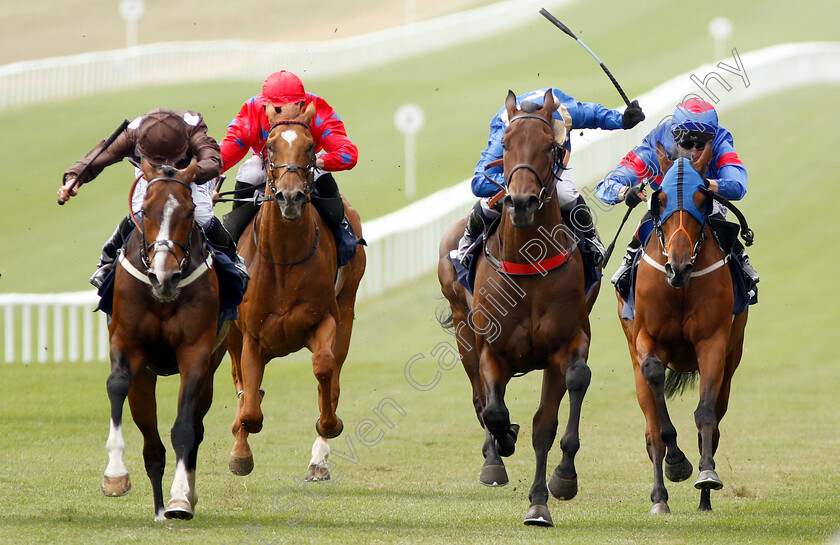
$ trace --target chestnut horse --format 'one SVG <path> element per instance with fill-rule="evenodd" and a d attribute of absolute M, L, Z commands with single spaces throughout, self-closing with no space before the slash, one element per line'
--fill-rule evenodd
<path fill-rule="evenodd" d="M 726 259 L 706 220 L 712 199 L 703 176 L 712 156 L 709 145 L 694 165 L 684 157 L 672 162 L 659 145 L 661 171 L 665 173 L 659 190 L 652 196 L 651 213 L 654 219 L 655 234 L 649 237 L 637 273 L 635 288 L 635 319 L 621 319 L 633 364 L 637 396 L 646 420 L 646 446 L 654 471 L 654 485 L 651 495 L 653 513 L 669 513 L 668 495 L 663 478 L 663 458 L 665 462 L 664 475 L 676 483 L 692 476 L 693 468 L 677 444 L 677 433 L 667 410 L 666 399 L 699 373 L 700 383 L 700 401 L 694 413 L 698 434 L 700 456 L 699 475 L 694 486 L 701 490 L 699 510 L 711 510 L 710 491 L 722 488 L 723 484 L 715 471 L 714 457 L 720 437 L 719 424 L 727 410 L 731 379 L 741 359 L 748 311 L 733 316 L 733 285 Z M 620 318 L 625 304 L 619 295 L 618 308 Z"/>
<path fill-rule="evenodd" d="M 251 279 L 239 309 L 239 317 L 229 335 L 229 351 L 232 361 L 232 374 L 239 401 L 231 432 L 236 437 L 228 467 L 236 475 L 246 475 L 253 470 L 253 457 L 247 435 L 261 431 L 263 415 L 260 407 L 263 393 L 260 388 L 266 364 L 273 358 L 287 355 L 306 347 L 312 352 L 313 371 L 318 382 L 318 402 L 320 416 L 316 423 L 317 434 L 307 472 L 307 480 L 330 478 L 326 462 L 330 450 L 326 439 L 337 437 L 343 431 L 343 424 L 336 414 L 339 397 L 339 375 L 349 348 L 357 290 L 365 269 L 365 250 L 359 245 L 351 262 L 338 269 L 335 241 L 332 232 L 309 202 L 313 187 L 314 143 L 309 127 L 315 114 L 314 103 L 293 119 L 268 104 L 265 109 L 271 126 L 264 150 L 264 160 L 268 178 L 265 198 L 257 216 L 241 235 L 238 251 L 248 263 Z M 357 236 L 361 237 L 361 224 L 358 213 L 344 201 L 346 216 Z"/>
<path fill-rule="evenodd" d="M 111 406 L 110 431 L 106 445 L 109 457 L 102 486 L 103 493 L 109 496 L 122 496 L 131 489 L 128 471 L 123 461 L 125 446 L 121 425 L 123 406 L 127 396 L 133 418 L 144 438 L 143 456 L 154 497 L 155 520 L 192 518 L 197 500 L 195 474 L 198 448 L 204 436 L 203 419 L 212 404 L 213 375 L 225 353 L 223 342 L 217 342 L 217 327 L 220 311 L 219 284 L 201 233 L 194 220 L 194 207 L 190 186 L 197 169 L 196 160 L 181 171 L 169 166 L 153 167 L 143 158 L 141 165 L 144 176 L 149 181 L 143 204 L 143 217 L 129 239 L 115 271 L 112 317 L 109 324 L 111 372 L 106 384 Z M 164 510 L 162 486 L 165 449 L 158 432 L 155 391 L 157 376 L 179 373 L 181 381 L 177 415 L 171 434 L 176 460 L 170 500 Z"/>
<path fill-rule="evenodd" d="M 533 420 L 533 445 L 536 457 L 536 471 L 529 495 L 531 503 L 524 520 L 526 524 L 553 526 L 547 503 L 549 490 L 558 499 L 572 499 L 578 492 L 574 458 L 579 448 L 579 422 L 582 403 L 591 375 L 587 362 L 590 336 L 582 258 L 573 235 L 563 224 L 558 200 L 551 198 L 555 189 L 555 174 L 563 157 L 552 131 L 553 95 L 548 91 L 542 108 L 528 114 L 516 108 L 515 94 L 510 91 L 505 103 L 510 123 L 503 137 L 506 192 L 503 212 L 496 233 L 488 239 L 485 255 L 479 257 L 473 296 L 458 282 L 448 254 L 456 247 L 463 223 L 450 227 L 441 243 L 438 273 L 442 291 L 449 302 L 453 326 L 463 364 L 473 388 L 473 401 L 478 419 L 485 431 L 484 464 L 478 481 L 489 486 L 502 486 L 509 481 L 501 458 L 513 454 L 519 426 L 511 423 L 504 399 L 506 386 L 512 377 L 540 369 L 544 370 L 540 404 Z M 568 423 L 560 444 L 564 455 L 546 487 L 547 456 L 557 432 L 559 404 L 568 389 L 570 402 Z M 547 259 L 535 265 L 526 258 L 536 246 L 546 249 Z M 518 274 L 517 270 L 530 270 L 531 274 Z"/>

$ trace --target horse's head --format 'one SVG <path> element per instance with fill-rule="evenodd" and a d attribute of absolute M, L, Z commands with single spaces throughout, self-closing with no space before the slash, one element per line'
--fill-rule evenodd
<path fill-rule="evenodd" d="M 658 156 L 663 177 L 660 188 L 654 195 L 651 204 L 651 211 L 663 252 L 667 259 L 665 266 L 667 281 L 672 287 L 681 288 L 687 285 L 703 240 L 706 219 L 711 210 L 712 200 L 708 189 L 708 183 L 703 176 L 711 159 L 712 146 L 707 146 L 700 157 L 694 162 L 687 156 L 681 156 L 672 161 L 666 153 L 662 145 L 658 143 Z"/>
<path fill-rule="evenodd" d="M 510 90 L 505 103 L 509 123 L 503 138 L 504 173 L 507 193 L 504 199 L 504 204 L 515 228 L 530 228 L 534 223 L 534 214 L 545 202 L 553 188 L 555 180 L 554 170 L 558 164 L 561 149 L 555 141 L 552 116 L 555 109 L 554 97 L 550 89 L 545 94 L 543 107 L 529 112 L 516 108 L 516 95 Z"/>
<path fill-rule="evenodd" d="M 301 216 L 303 206 L 308 202 L 312 188 L 315 160 L 314 142 L 309 126 L 315 114 L 315 105 L 311 102 L 302 114 L 296 105 L 288 105 L 279 111 L 269 102 L 264 107 L 271 126 L 265 145 L 263 158 L 268 176 L 268 184 L 267 193 L 272 195 L 285 219 L 296 220 Z M 291 112 L 286 112 L 287 107 Z"/>
<path fill-rule="evenodd" d="M 170 165 L 154 166 L 143 157 L 141 161 L 141 169 L 148 182 L 143 204 L 141 256 L 148 269 L 147 274 L 151 283 L 153 295 L 160 301 L 170 301 L 176 299 L 179 293 L 178 285 L 182 277 L 183 270 L 189 260 L 194 219 L 194 206 L 190 185 L 195 178 L 197 170 L 197 162 L 195 157 L 188 166 L 179 170 Z"/>

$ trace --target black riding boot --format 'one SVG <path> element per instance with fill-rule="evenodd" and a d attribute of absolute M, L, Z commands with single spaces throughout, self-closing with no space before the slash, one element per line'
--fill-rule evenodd
<path fill-rule="evenodd" d="M 99 289 L 110 271 L 111 271 L 118 252 L 130 235 L 134 228 L 134 224 L 127 214 L 120 222 L 111 236 L 102 247 L 102 251 L 97 269 L 90 278 L 90 282 L 95 288 Z"/>
<path fill-rule="evenodd" d="M 478 201 L 473 207 L 467 219 L 464 233 L 458 244 L 457 253 L 457 258 L 465 268 L 469 269 L 471 263 L 472 255 L 469 251 L 476 241 L 480 234 L 484 231 L 485 225 L 492 222 L 495 218 L 488 215 L 488 211 L 481 205 L 481 201 Z"/>
<path fill-rule="evenodd" d="M 210 244 L 230 258 L 246 286 L 250 278 L 245 261 L 236 251 L 236 244 L 231 236 L 219 220 L 214 216 L 209 226 L 204 229 L 207 239 Z"/>
<path fill-rule="evenodd" d="M 637 253 L 641 250 L 642 245 L 638 238 L 634 236 L 627 248 L 626 253 L 619 267 L 616 271 L 611 280 L 619 294 L 626 294 L 629 290 L 632 271 L 632 265 Z"/>
<path fill-rule="evenodd" d="M 342 225 L 345 220 L 345 213 L 343 201 L 334 178 L 331 173 L 325 173 L 316 179 L 314 185 L 315 191 L 311 196 L 311 200 L 313 205 L 330 228 L 331 230 L 335 231 Z"/>
<path fill-rule="evenodd" d="M 605 255 L 605 249 L 597 234 L 594 219 L 591 212 L 582 195 L 578 195 L 575 205 L 572 210 L 568 212 L 569 221 L 575 230 L 579 231 L 586 242 L 586 250 L 589 255 L 589 260 L 592 266 L 596 267 L 601 264 Z"/>
<path fill-rule="evenodd" d="M 257 213 L 260 208 L 253 202 L 234 201 L 231 212 L 223 216 L 223 224 L 235 244 L 239 239 L 241 234 Z M 252 198 L 257 190 L 257 186 L 237 181 L 234 188 L 234 197 L 238 199 L 245 199 Z"/>
<path fill-rule="evenodd" d="M 755 268 L 751 265 L 749 257 L 746 252 L 744 247 L 740 241 L 736 239 L 735 244 L 733 248 L 733 252 L 738 260 L 744 273 L 749 277 L 753 284 L 756 284 L 761 280 Z"/>

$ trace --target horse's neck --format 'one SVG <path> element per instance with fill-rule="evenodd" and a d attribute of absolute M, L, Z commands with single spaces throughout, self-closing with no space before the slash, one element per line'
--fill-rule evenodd
<path fill-rule="evenodd" d="M 267 201 L 263 206 L 259 221 L 258 238 L 259 252 L 267 256 L 272 256 L 279 261 L 285 262 L 306 255 L 313 243 L 315 232 L 314 208 L 310 203 L 304 205 L 300 218 L 294 221 L 284 219 L 277 205 Z"/>
<path fill-rule="evenodd" d="M 561 231 L 566 227 L 563 223 L 560 209 L 555 200 L 551 200 L 535 212 L 534 224 L 530 227 L 525 229 L 519 229 L 514 227 L 507 212 L 503 210 L 498 231 L 501 247 L 501 259 L 506 261 L 519 262 L 523 260 L 532 260 L 544 251 L 543 258 L 552 257 L 562 250 L 569 249 L 570 242 L 563 236 Z"/>

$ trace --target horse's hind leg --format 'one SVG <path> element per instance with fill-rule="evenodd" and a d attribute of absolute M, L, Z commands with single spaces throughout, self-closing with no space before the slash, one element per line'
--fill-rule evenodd
<path fill-rule="evenodd" d="M 155 392 L 156 380 L 156 375 L 145 370 L 138 373 L 133 382 L 128 394 L 129 406 L 134 420 L 144 439 L 143 455 L 146 472 L 151 482 L 154 502 L 155 520 L 164 520 L 164 508 L 162 486 L 162 481 L 165 465 L 165 448 L 159 435 L 156 411 L 156 396 Z"/>
<path fill-rule="evenodd" d="M 561 461 L 553 473 L 549 485 L 549 489 L 556 498 L 563 500 L 571 500 L 577 493 L 578 487 L 574 459 L 580 446 L 579 431 L 579 425 L 583 401 L 591 380 L 591 373 L 584 356 L 588 350 L 588 338 L 581 332 L 578 347 L 572 352 L 573 356 L 570 363 L 564 372 L 565 389 L 569 391 L 569 414 L 567 426 L 560 443 L 563 454 Z M 554 410 L 556 419 L 557 407 Z"/>
<path fill-rule="evenodd" d="M 231 324 L 228 334 L 228 350 L 231 360 L 231 369 L 235 392 L 237 396 L 237 408 L 231 431 L 235 438 L 235 442 L 229 459 L 228 466 L 231 472 L 236 475 L 242 476 L 250 474 L 254 466 L 253 454 L 247 440 L 249 434 L 242 426 L 242 395 L 244 388 L 241 365 L 242 341 L 242 333 L 235 324 Z"/>

